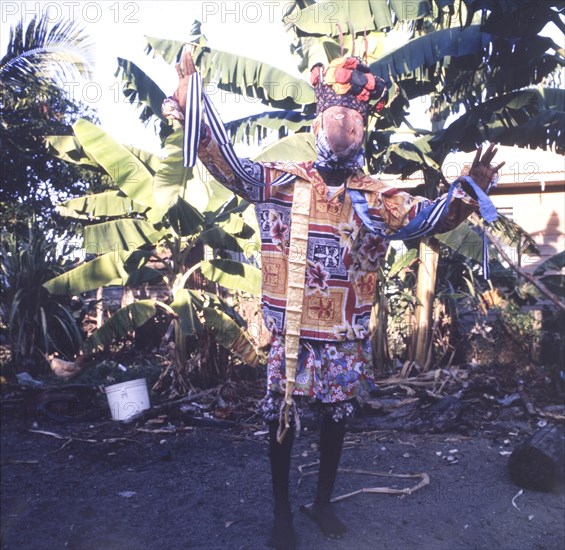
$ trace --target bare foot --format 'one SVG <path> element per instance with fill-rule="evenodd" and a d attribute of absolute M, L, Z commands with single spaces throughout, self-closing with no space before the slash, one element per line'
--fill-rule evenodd
<path fill-rule="evenodd" d="M 326 538 L 335 539 L 341 539 L 347 531 L 346 527 L 337 516 L 331 504 L 327 503 L 328 504 L 314 504 L 309 507 L 304 506 L 300 509 L 305 512 L 318 526 Z"/>
<path fill-rule="evenodd" d="M 272 531 L 268 543 L 271 547 L 277 550 L 295 550 L 296 546 L 296 537 L 293 525 L 293 516 L 289 509 L 282 512 L 275 511 Z"/>

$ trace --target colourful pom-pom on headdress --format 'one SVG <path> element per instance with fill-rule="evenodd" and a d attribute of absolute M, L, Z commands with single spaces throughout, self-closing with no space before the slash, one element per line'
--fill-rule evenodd
<path fill-rule="evenodd" d="M 321 63 L 314 65 L 311 70 L 310 80 L 315 90 L 317 101 L 317 114 L 320 114 L 328 108 L 337 105 L 353 109 L 360 113 L 366 119 L 373 110 L 380 112 L 386 104 L 388 97 L 387 89 L 384 81 L 371 73 L 369 68 L 358 58 L 349 56 L 334 59 L 325 70 Z"/>

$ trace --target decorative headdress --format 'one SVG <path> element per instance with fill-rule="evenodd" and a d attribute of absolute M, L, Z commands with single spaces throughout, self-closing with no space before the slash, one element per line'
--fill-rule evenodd
<path fill-rule="evenodd" d="M 388 98 L 388 93 L 384 80 L 372 74 L 368 66 L 363 63 L 360 58 L 351 56 L 334 59 L 325 70 L 321 63 L 314 65 L 311 70 L 310 80 L 315 90 L 317 102 L 317 114 L 319 115 L 328 108 L 337 105 L 353 109 L 360 113 L 366 120 L 372 111 L 380 112 L 386 105 Z"/>

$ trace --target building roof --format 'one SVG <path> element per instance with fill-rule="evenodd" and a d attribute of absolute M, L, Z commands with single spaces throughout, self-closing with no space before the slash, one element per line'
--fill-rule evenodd
<path fill-rule="evenodd" d="M 497 188 L 494 192 L 542 192 L 549 189 L 565 191 L 565 156 L 539 149 L 534 150 L 515 147 L 499 146 L 495 161 L 499 162 L 506 161 L 501 170 Z M 442 166 L 442 170 L 448 181 L 454 180 L 460 173 L 464 166 L 470 164 L 474 157 L 473 153 L 456 152 L 448 155 Z M 385 180 L 396 180 L 398 186 L 405 188 L 411 188 L 424 183 L 422 171 L 417 171 L 402 181 L 402 184 L 398 185 L 398 176 L 384 174 L 380 176 Z"/>

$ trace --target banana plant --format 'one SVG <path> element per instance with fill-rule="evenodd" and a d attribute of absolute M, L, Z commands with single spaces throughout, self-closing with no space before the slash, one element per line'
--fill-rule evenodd
<path fill-rule="evenodd" d="M 137 287 L 148 282 L 165 284 L 169 295 L 168 301 L 139 300 L 120 309 L 85 341 L 85 352 L 91 352 L 107 345 L 145 323 L 160 311 L 168 312 L 174 324 L 176 345 L 181 363 L 187 360 L 186 338 L 197 336 L 205 329 L 212 330 L 222 345 L 245 351 L 247 359 L 253 358 L 254 350 L 245 332 L 245 322 L 225 300 L 206 290 L 190 288 L 190 276 L 198 271 L 210 282 L 230 290 L 257 294 L 260 290 L 260 270 L 250 263 L 232 259 L 238 256 L 250 256 L 256 234 L 246 211 L 249 205 L 212 180 L 206 182 L 198 176 L 198 171 L 183 168 L 181 133 L 177 131 L 168 136 L 165 143 L 165 156 L 159 163 L 149 154 L 122 146 L 97 126 L 80 119 L 74 126 L 74 135 L 66 139 L 55 137 L 48 139 L 50 150 L 61 157 L 79 163 L 83 162 L 105 171 L 112 179 L 114 189 L 69 200 L 59 205 L 59 213 L 83 223 L 84 229 L 84 253 L 88 260 L 43 284 L 51 294 L 75 295 L 110 285 Z M 193 252 L 197 246 L 206 247 L 211 257 L 195 259 Z"/>
<path fill-rule="evenodd" d="M 565 264 L 565 252 L 562 251 L 554 255 L 538 266 L 533 275 L 539 276 L 541 281 L 554 293 L 563 299 L 565 296 L 565 276 L 564 272 Z"/>

